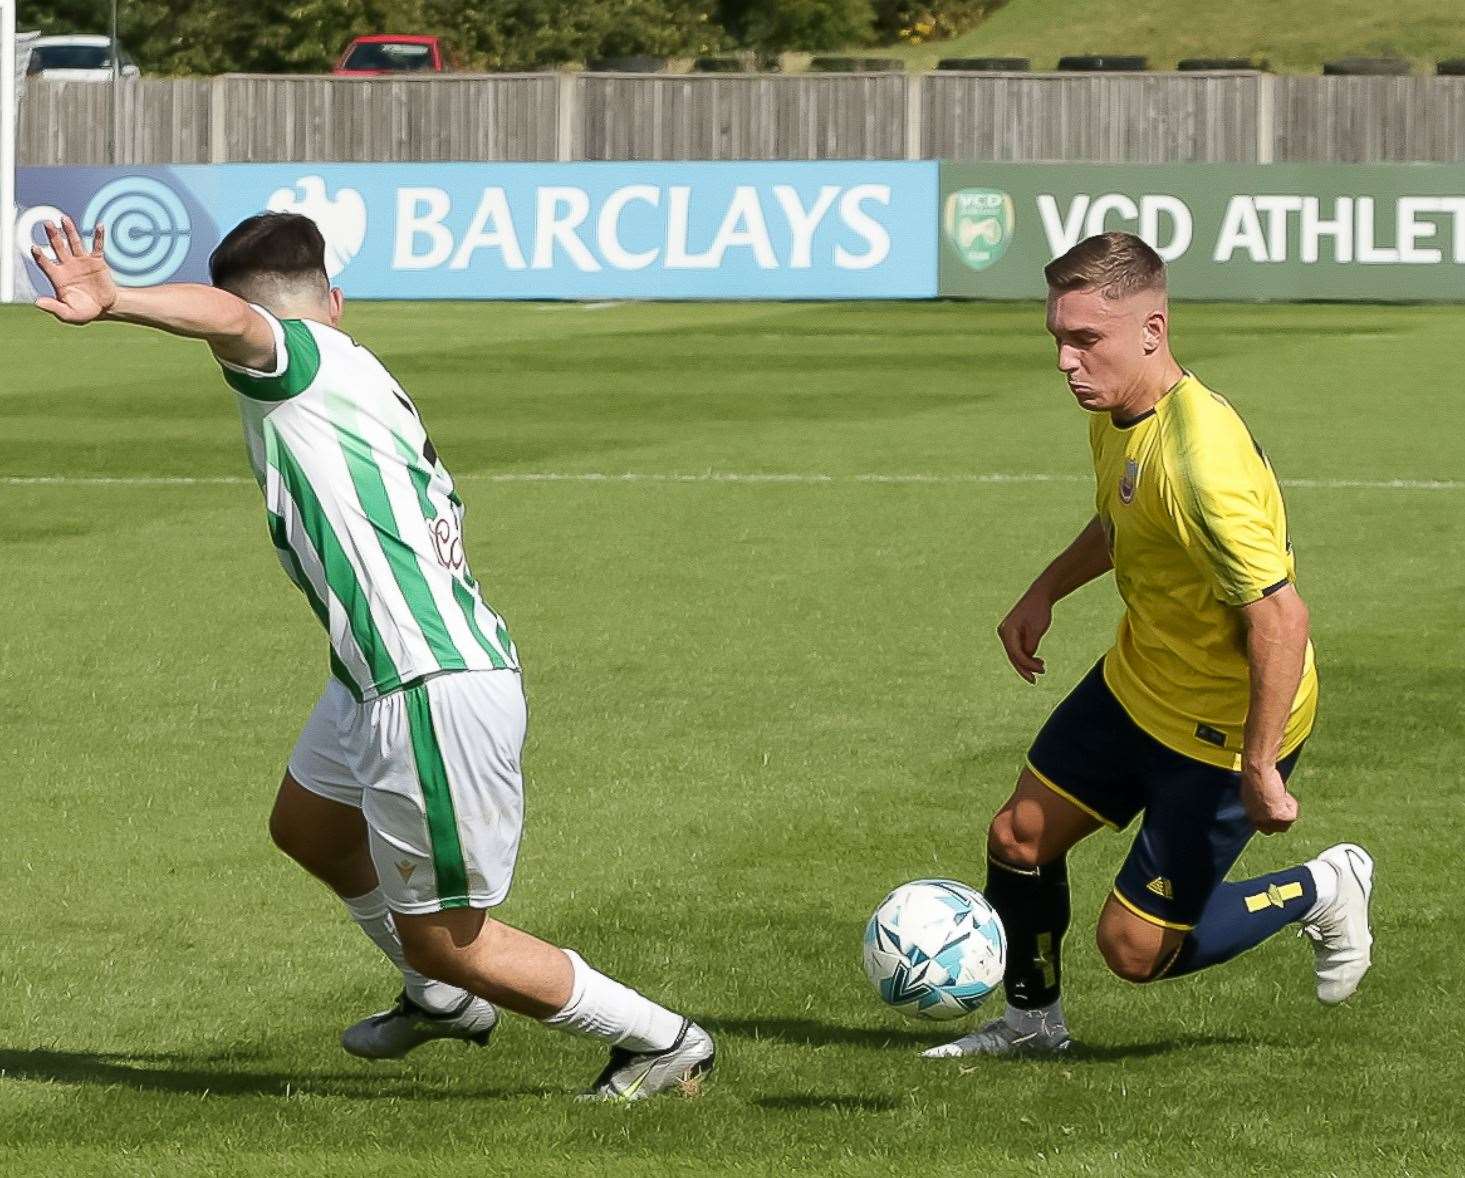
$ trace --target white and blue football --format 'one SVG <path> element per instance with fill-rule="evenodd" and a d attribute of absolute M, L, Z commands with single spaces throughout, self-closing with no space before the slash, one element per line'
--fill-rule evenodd
<path fill-rule="evenodd" d="M 884 1002 L 910 1017 L 941 1021 L 961 1018 L 974 1010 L 1003 979 L 1007 943 L 999 916 L 979 892 L 961 883 L 948 880 L 919 880 L 899 886 L 884 899 L 870 919 L 865 932 L 863 956 L 866 973 Z"/>

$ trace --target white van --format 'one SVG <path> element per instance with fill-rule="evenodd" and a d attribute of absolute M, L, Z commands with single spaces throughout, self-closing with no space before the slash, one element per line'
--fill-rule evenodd
<path fill-rule="evenodd" d="M 26 76 L 61 81 L 108 81 L 112 76 L 111 40 L 107 37 L 98 35 L 41 36 L 31 44 Z M 121 77 L 137 77 L 141 71 L 124 47 L 117 60 Z"/>

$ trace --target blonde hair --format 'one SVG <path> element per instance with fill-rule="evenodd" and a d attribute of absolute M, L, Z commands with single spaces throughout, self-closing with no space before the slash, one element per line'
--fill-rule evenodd
<path fill-rule="evenodd" d="M 1164 262 L 1152 248 L 1136 235 L 1122 232 L 1109 232 L 1085 239 L 1049 263 L 1044 270 L 1049 289 L 1059 292 L 1090 289 L 1098 290 L 1105 298 L 1118 299 L 1146 290 L 1163 291 L 1167 288 Z"/>

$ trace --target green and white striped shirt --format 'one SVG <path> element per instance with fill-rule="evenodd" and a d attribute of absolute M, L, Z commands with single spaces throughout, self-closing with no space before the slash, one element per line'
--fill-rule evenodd
<path fill-rule="evenodd" d="M 310 320 L 281 320 L 256 306 L 276 332 L 275 371 L 252 371 L 225 364 L 225 378 L 238 396 L 251 465 L 265 496 L 271 535 L 286 574 L 303 591 L 330 638 L 332 671 L 358 700 L 371 699 L 441 671 L 518 668 L 517 654 L 502 619 L 483 601 L 462 545 L 464 506 L 411 401 L 380 361 L 341 331 Z"/>

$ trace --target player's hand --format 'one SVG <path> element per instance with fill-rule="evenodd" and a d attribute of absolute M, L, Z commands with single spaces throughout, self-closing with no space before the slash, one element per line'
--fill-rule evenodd
<path fill-rule="evenodd" d="M 117 302 L 118 290 L 104 259 L 105 230 L 99 223 L 94 230 L 91 252 L 87 250 L 72 220 L 63 215 L 61 227 L 45 221 L 44 226 L 54 257 L 48 255 L 39 247 L 31 245 L 32 257 L 55 290 L 55 298 L 42 297 L 36 300 L 36 306 L 63 322 L 75 325 L 87 324 L 103 316 Z"/>
<path fill-rule="evenodd" d="M 1052 620 L 1052 605 L 1045 595 L 1030 589 L 999 624 L 996 632 L 1013 667 L 1024 680 L 1031 684 L 1045 671 L 1044 661 L 1036 655 L 1040 641 L 1050 627 Z"/>
<path fill-rule="evenodd" d="M 1285 782 L 1274 765 L 1261 769 L 1244 769 L 1240 788 L 1241 796 L 1248 817 L 1258 832 L 1264 835 L 1285 832 L 1300 816 L 1300 803 L 1287 789 Z"/>

